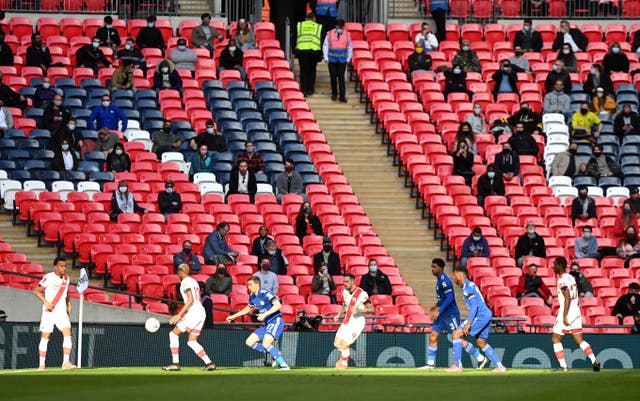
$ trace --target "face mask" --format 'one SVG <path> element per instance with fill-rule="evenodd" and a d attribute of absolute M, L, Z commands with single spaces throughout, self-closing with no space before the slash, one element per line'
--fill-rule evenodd
<path fill-rule="evenodd" d="M 58 107 L 60 107 L 62 103 L 62 101 L 56 100 L 57 101 L 53 101 L 53 104 Z"/>
<path fill-rule="evenodd" d="M 573 155 L 577 154 L 577 149 L 569 149 L 568 152 Z"/>
<path fill-rule="evenodd" d="M 69 150 L 69 145 L 67 144 L 62 144 L 61 147 L 62 150 L 65 151 Z"/>
<path fill-rule="evenodd" d="M 121 155 L 123 154 L 123 150 L 121 149 L 116 149 L 115 152 L 116 155 Z"/>
<path fill-rule="evenodd" d="M 210 23 L 210 21 L 208 20 L 202 20 L 202 25 L 207 25 L 207 27 Z"/>
<path fill-rule="evenodd" d="M 503 67 L 503 71 L 506 72 L 508 72 L 510 67 Z"/>
<path fill-rule="evenodd" d="M 119 191 L 122 193 L 126 193 L 128 189 L 128 187 L 119 187 Z"/>
<path fill-rule="evenodd" d="M 274 256 L 276 254 L 276 250 L 267 250 L 268 254 L 272 256 Z"/>
<path fill-rule="evenodd" d="M 469 51 L 470 47 L 465 45 L 465 46 L 462 47 L 462 51 Z"/>
<path fill-rule="evenodd" d="M 93 49 L 94 48 L 98 48 L 100 44 L 99 42 L 92 42 Z"/>
<path fill-rule="evenodd" d="M 132 69 L 131 69 L 127 72 L 130 74 L 131 74 L 135 71 Z"/>
<path fill-rule="evenodd" d="M 554 64 L 552 67 L 553 72 L 554 71 L 557 71 L 558 70 L 558 66 Z"/>
<path fill-rule="evenodd" d="M 570 50 L 568 49 L 563 49 L 562 52 L 565 56 L 566 55 L 570 54 Z"/>
<path fill-rule="evenodd" d="M 48 82 L 43 83 L 42 85 L 44 89 L 49 89 L 50 87 L 50 83 Z"/>
<path fill-rule="evenodd" d="M 627 214 L 631 213 L 631 209 L 629 208 L 624 208 L 623 211 L 626 215 Z"/>
<path fill-rule="evenodd" d="M 628 239 L 634 239 L 636 236 L 636 234 L 634 233 L 627 233 L 626 236 Z"/>
<path fill-rule="evenodd" d="M 344 29 L 336 29 L 336 33 L 338 34 L 342 34 L 343 30 Z"/>
<path fill-rule="evenodd" d="M 167 189 L 166 187 L 166 192 L 170 194 L 173 193 L 174 189 L 172 187 L 168 187 Z"/>
<path fill-rule="evenodd" d="M 213 134 L 214 132 L 214 128 L 212 127 L 208 127 L 207 129 L 206 127 L 206 132 L 209 134 Z"/>
<path fill-rule="evenodd" d="M 415 52 L 419 54 L 424 52 L 422 51 L 425 50 L 421 47 L 417 47 L 415 50 Z"/>
<path fill-rule="evenodd" d="M 510 150 L 508 149 L 503 149 L 502 151 L 503 155 L 504 153 L 505 155 L 510 153 Z"/>
<path fill-rule="evenodd" d="M 125 46 L 126 51 L 127 50 L 131 50 L 132 49 L 132 45 L 131 45 L 127 43 Z"/>
<path fill-rule="evenodd" d="M 525 32 L 529 32 L 530 30 L 530 26 L 525 26 L 527 25 L 523 26 L 523 31 Z"/>
<path fill-rule="evenodd" d="M 171 128 L 170 126 L 166 126 L 164 127 L 163 128 L 163 132 L 167 133 L 170 132 Z"/>
<path fill-rule="evenodd" d="M 618 47 L 614 47 L 611 49 L 614 54 L 618 53 L 620 52 L 620 48 Z"/>
<path fill-rule="evenodd" d="M 522 51 L 518 51 L 514 53 L 518 56 L 522 56 L 523 54 L 523 52 Z"/>
<path fill-rule="evenodd" d="M 42 41 L 40 40 L 36 41 L 34 43 L 36 47 L 41 47 L 42 45 Z"/>
<path fill-rule="evenodd" d="M 478 241 L 482 238 L 478 236 L 473 236 L 473 240 L 477 242 Z"/>
<path fill-rule="evenodd" d="M 72 131 L 75 130 L 76 126 L 75 124 L 69 124 L 68 127 L 68 129 Z"/>
<path fill-rule="evenodd" d="M 586 193 L 582 194 L 583 193 L 579 194 L 579 196 L 581 199 L 585 199 L 587 198 L 587 194 Z"/>
<path fill-rule="evenodd" d="M 183 51 L 187 50 L 186 49 L 186 46 L 184 45 L 179 45 L 177 46 L 178 50 Z"/>
<path fill-rule="evenodd" d="M 254 147 L 246 147 L 246 151 L 249 153 L 253 153 L 254 151 Z"/>
<path fill-rule="evenodd" d="M 589 232 L 584 232 L 583 234 L 584 238 L 588 239 L 589 238 L 591 237 L 591 233 Z"/>
<path fill-rule="evenodd" d="M 535 234 L 535 229 L 533 228 L 531 228 L 527 230 L 528 234 L 532 234 L 531 235 Z"/>
<path fill-rule="evenodd" d="M 592 68 L 591 70 L 590 68 L 590 73 L 594 75 L 598 72 L 598 70 L 594 68 Z"/>
<path fill-rule="evenodd" d="M 581 114 L 586 115 L 588 113 L 588 109 L 582 109 L 580 110 Z"/>
<path fill-rule="evenodd" d="M 229 49 L 230 52 L 232 52 L 236 51 L 236 47 L 234 46 L 230 46 Z"/>
<path fill-rule="evenodd" d="M 376 265 L 370 265 L 369 267 L 369 271 L 372 272 L 377 272 L 378 268 L 378 266 Z"/>
<path fill-rule="evenodd" d="M 604 95 L 604 93 L 602 92 L 597 92 L 597 96 L 599 97 L 603 97 Z"/>
<path fill-rule="evenodd" d="M 105 107 L 109 107 L 110 105 L 110 101 L 102 101 L 102 106 Z"/>
<path fill-rule="evenodd" d="M 528 114 L 530 110 L 528 107 L 524 107 L 521 109 L 521 113 L 526 114 Z"/>
<path fill-rule="evenodd" d="M 267 264 L 264 264 L 260 267 L 264 270 L 270 270 L 270 264 L 266 263 Z"/>
<path fill-rule="evenodd" d="M 162 67 L 161 70 L 161 72 L 166 74 L 167 73 L 169 72 L 169 68 L 167 67 Z"/>
<path fill-rule="evenodd" d="M 304 209 L 303 207 L 303 212 L 305 213 L 309 213 L 307 214 L 311 213 L 311 208 L 309 207 L 305 207 Z"/>
<path fill-rule="evenodd" d="M 154 23 L 149 23 L 146 25 L 150 28 L 153 28 L 154 27 Z"/>
<path fill-rule="evenodd" d="M 328 270 L 326 269 L 322 269 L 318 272 L 323 275 L 328 273 Z"/>
<path fill-rule="evenodd" d="M 454 74 L 459 74 L 461 73 L 461 69 L 459 68 L 454 68 L 453 71 Z"/>
<path fill-rule="evenodd" d="M 323 248 L 324 251 L 328 253 L 329 252 L 332 250 L 332 246 L 330 245 L 324 245 Z"/>
<path fill-rule="evenodd" d="M 481 112 L 481 108 L 474 108 L 474 113 L 479 115 Z"/>
<path fill-rule="evenodd" d="M 495 176 L 495 172 L 491 171 L 493 172 L 487 172 L 487 176 L 491 179 L 493 179 Z"/>
<path fill-rule="evenodd" d="M 286 172 L 291 173 L 294 169 L 294 167 L 292 166 L 286 166 L 285 169 Z"/>
<path fill-rule="evenodd" d="M 112 27 L 112 25 L 106 25 L 107 30 L 108 29 L 111 29 Z"/>
<path fill-rule="evenodd" d="M 593 156 L 597 158 L 601 156 L 603 154 L 600 152 L 593 152 Z"/>

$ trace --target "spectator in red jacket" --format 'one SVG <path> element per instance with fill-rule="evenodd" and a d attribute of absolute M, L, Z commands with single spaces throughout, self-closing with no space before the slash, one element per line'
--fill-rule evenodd
<path fill-rule="evenodd" d="M 528 273 L 522 275 L 519 281 L 516 295 L 518 299 L 528 297 L 535 297 L 542 298 L 549 307 L 552 303 L 552 296 L 550 291 L 541 278 L 537 274 L 537 266 L 533 263 L 528 265 Z"/>

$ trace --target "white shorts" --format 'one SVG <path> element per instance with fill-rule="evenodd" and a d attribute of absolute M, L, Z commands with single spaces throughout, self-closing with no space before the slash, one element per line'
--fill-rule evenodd
<path fill-rule="evenodd" d="M 341 324 L 336 334 L 336 338 L 343 340 L 346 344 L 350 345 L 354 343 L 355 341 L 365 328 L 366 323 L 366 319 L 354 319 L 345 325 L 345 323 Z"/>
<path fill-rule="evenodd" d="M 576 316 L 568 316 L 569 325 L 564 325 L 562 316 L 558 315 L 554 324 L 552 332 L 559 335 L 578 334 L 582 332 L 582 322 L 581 315 Z"/>
<path fill-rule="evenodd" d="M 182 332 L 187 332 L 194 335 L 200 335 L 206 316 L 204 311 L 195 311 L 186 313 L 183 317 L 175 326 Z"/>
<path fill-rule="evenodd" d="M 43 311 L 42 313 L 40 325 L 39 330 L 44 333 L 52 333 L 54 326 L 58 328 L 61 331 L 71 326 L 69 316 L 66 312 L 66 308 L 58 308 L 51 312 Z"/>

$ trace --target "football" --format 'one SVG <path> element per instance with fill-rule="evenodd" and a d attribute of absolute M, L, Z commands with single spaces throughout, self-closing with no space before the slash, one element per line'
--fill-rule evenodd
<path fill-rule="evenodd" d="M 148 332 L 153 333 L 157 332 L 160 328 L 160 324 L 159 320 L 153 317 L 148 318 L 145 323 L 145 328 Z"/>

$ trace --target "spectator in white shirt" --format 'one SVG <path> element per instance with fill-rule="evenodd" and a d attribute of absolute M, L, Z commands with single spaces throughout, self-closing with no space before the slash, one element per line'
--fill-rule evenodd
<path fill-rule="evenodd" d="M 439 43 L 437 38 L 432 32 L 430 25 L 426 21 L 422 25 L 422 31 L 417 35 L 415 39 L 415 43 L 422 43 L 424 48 L 424 52 L 430 52 L 438 50 Z"/>

